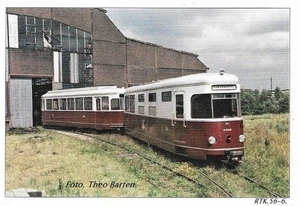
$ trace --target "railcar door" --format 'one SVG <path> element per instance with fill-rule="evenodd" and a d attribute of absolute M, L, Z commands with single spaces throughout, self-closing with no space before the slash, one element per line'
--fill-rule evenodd
<path fill-rule="evenodd" d="M 185 94 L 184 91 L 177 91 L 175 92 L 174 93 L 174 110 L 173 108 L 174 117 L 172 121 L 173 134 L 174 140 L 173 140 L 175 145 L 176 145 L 174 149 L 175 153 L 179 154 L 186 155 L 186 151 L 185 150 L 182 146 L 186 145 L 186 140 L 185 136 L 186 130 L 186 124 L 185 120 L 186 116 Z"/>
<path fill-rule="evenodd" d="M 181 125 L 185 126 L 185 108 L 184 110 L 185 106 L 184 103 L 185 97 L 184 92 L 174 92 L 174 97 L 175 95 L 174 101 L 175 99 L 174 104 L 174 111 L 173 109 L 174 115 L 174 121 L 175 119 L 174 123 L 178 121 L 175 120 L 177 120 L 181 121 L 182 119 L 183 124 Z"/>

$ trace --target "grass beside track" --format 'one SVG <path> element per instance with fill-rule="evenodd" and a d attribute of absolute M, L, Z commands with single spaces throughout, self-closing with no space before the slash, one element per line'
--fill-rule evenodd
<path fill-rule="evenodd" d="M 87 141 L 68 136 L 39 128 L 38 131 L 25 133 L 21 132 L 9 132 L 6 137 L 6 190 L 10 190 L 18 188 L 32 188 L 41 190 L 45 190 L 47 195 L 54 196 L 99 197 L 207 197 L 205 189 L 192 184 L 186 180 L 175 175 L 159 166 L 139 157 L 135 154 L 102 142 L 96 141 Z M 157 156 L 152 149 L 136 143 L 128 137 L 115 134 L 101 134 L 101 138 L 117 142 L 151 157 Z"/>
<path fill-rule="evenodd" d="M 117 143 L 137 153 L 142 154 L 172 168 L 176 171 L 192 178 L 208 186 L 200 187 L 134 154 L 103 142 L 93 140 L 88 141 L 72 137 L 38 127 L 35 131 L 26 131 L 18 130 L 8 131 L 6 135 L 6 190 L 24 187 L 45 190 L 47 195 L 52 196 L 103 197 L 223 197 L 221 192 L 205 179 L 199 175 L 199 171 L 204 172 L 227 189 L 236 197 L 270 197 L 265 191 L 230 173 L 223 167 L 219 168 L 214 165 L 201 162 L 191 164 L 190 160 L 175 157 L 171 154 L 151 149 L 144 144 L 140 144 L 131 138 L 117 134 L 99 134 L 98 138 Z M 261 182 L 268 187 L 287 197 L 289 196 L 289 114 L 271 115 L 248 116 L 244 117 L 245 133 L 246 137 L 244 162 L 238 168 L 239 172 Z M 103 187 L 105 182 L 107 186 Z"/>
<path fill-rule="evenodd" d="M 273 189 L 288 198 L 289 196 L 290 153 L 289 117 L 289 114 L 281 114 L 277 115 L 271 114 L 266 115 L 250 116 L 244 117 L 245 132 L 247 140 L 246 139 L 245 149 L 246 147 L 244 162 L 238 169 L 245 175 L 253 178 L 261 182 L 268 187 Z"/>

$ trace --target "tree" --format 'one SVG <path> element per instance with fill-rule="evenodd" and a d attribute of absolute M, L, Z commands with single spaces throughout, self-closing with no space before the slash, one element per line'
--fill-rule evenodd
<path fill-rule="evenodd" d="M 285 113 L 289 112 L 289 93 L 285 93 L 281 91 L 279 87 L 276 87 L 274 91 L 274 96 L 270 90 L 262 90 L 264 91 L 260 92 L 257 90 L 242 89 L 241 92 L 241 97 L 242 111 L 244 115 L 251 115 L 270 113 Z"/>

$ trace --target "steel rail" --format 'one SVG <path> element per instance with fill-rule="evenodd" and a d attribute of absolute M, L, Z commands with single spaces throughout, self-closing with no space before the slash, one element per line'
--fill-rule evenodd
<path fill-rule="evenodd" d="M 284 198 L 284 196 L 275 191 L 271 189 L 259 182 L 255 180 L 254 179 L 242 174 L 237 171 L 232 171 L 232 173 L 240 176 L 246 180 L 252 183 L 257 185 L 265 190 L 272 195 L 276 196 L 274 197 Z"/>
<path fill-rule="evenodd" d="M 154 164 L 156 164 L 169 171 L 180 177 L 181 177 L 201 187 L 206 188 L 208 187 L 204 185 L 198 181 L 179 172 L 178 172 L 171 168 L 163 164 L 144 155 L 138 153 L 121 145 L 99 138 L 99 136 L 95 136 L 90 134 L 80 132 L 76 132 L 72 131 L 70 135 L 73 134 L 82 135 L 87 137 L 92 138 L 99 141 L 104 142 L 111 145 L 118 147 L 132 153 L 134 153 L 140 157 Z M 232 197 L 234 196 L 230 193 L 222 186 L 202 172 L 198 172 L 199 174 L 208 180 L 216 187 L 227 197 Z M 68 132 L 62 132 L 58 130 L 53 130 L 63 134 L 68 135 Z"/>

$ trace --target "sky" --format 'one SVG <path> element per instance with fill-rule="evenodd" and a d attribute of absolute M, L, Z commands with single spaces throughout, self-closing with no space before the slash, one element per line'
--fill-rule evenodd
<path fill-rule="evenodd" d="M 272 88 L 290 89 L 290 8 L 267 9 L 257 8 L 156 8 L 113 8 L 109 7 L 106 14 L 123 34 L 127 37 L 164 46 L 170 48 L 194 53 L 199 55 L 198 59 L 205 64 L 209 68 L 208 72 L 219 72 L 222 67 L 227 73 L 236 74 L 239 78 L 241 83 L 241 87 L 245 89 L 271 89 L 271 77 L 272 79 Z"/>

